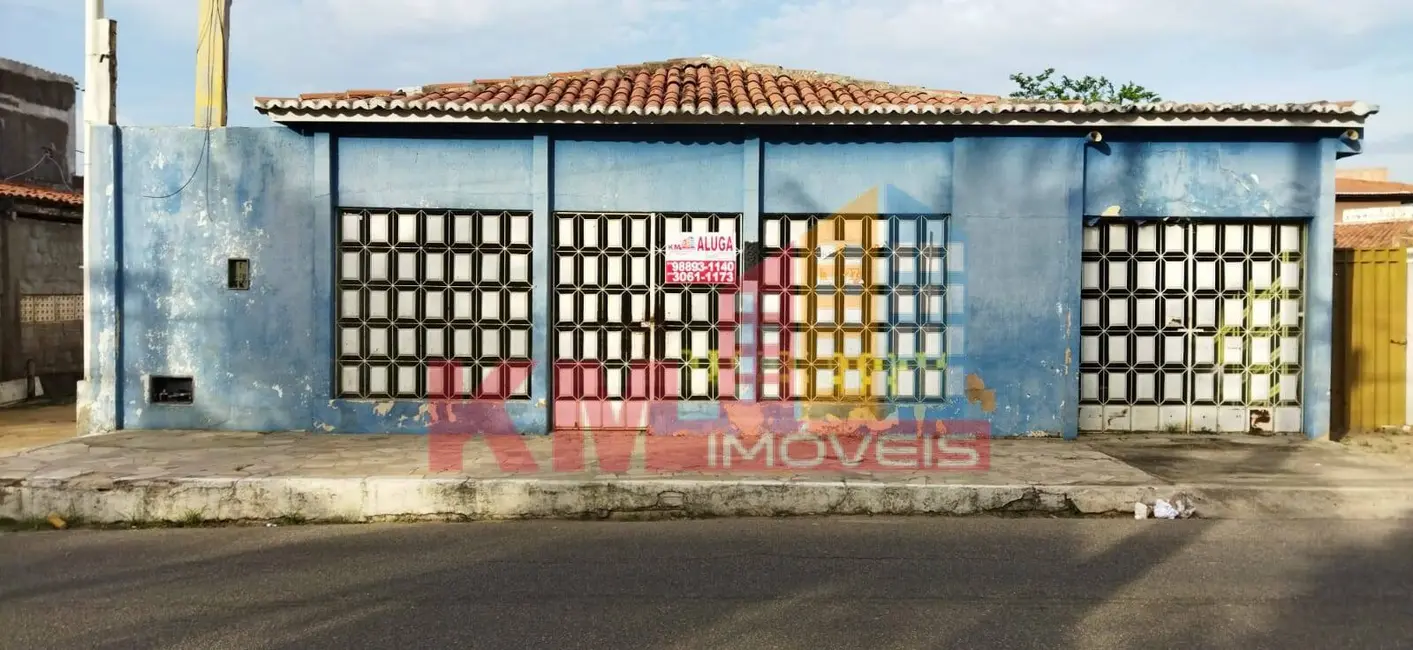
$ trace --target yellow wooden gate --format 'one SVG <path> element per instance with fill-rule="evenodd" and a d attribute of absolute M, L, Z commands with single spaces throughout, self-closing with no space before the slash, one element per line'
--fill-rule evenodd
<path fill-rule="evenodd" d="M 1334 322 L 1332 360 L 1332 434 L 1404 425 L 1406 421 L 1406 401 L 1408 322 L 1408 250 L 1400 248 L 1369 250 L 1335 250 Z"/>

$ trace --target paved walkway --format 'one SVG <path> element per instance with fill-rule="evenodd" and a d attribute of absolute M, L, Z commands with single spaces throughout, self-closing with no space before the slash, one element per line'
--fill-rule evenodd
<path fill-rule="evenodd" d="M 404 435 L 281 434 L 162 431 L 121 433 L 75 439 L 0 457 L 0 517 L 21 519 L 69 509 L 86 518 L 111 521 L 157 518 L 260 519 L 285 513 L 307 518 L 508 517 L 607 515 L 644 512 L 693 515 L 974 513 L 998 510 L 1094 514 L 1130 513 L 1134 502 L 1185 494 L 1199 502 L 1199 516 L 1413 518 L 1413 473 L 1406 461 L 1323 442 L 1276 437 L 1143 435 L 1082 437 L 1078 442 L 1053 439 L 998 439 L 990 442 L 989 467 L 978 471 L 842 469 L 832 471 L 700 468 L 670 471 L 644 468 L 640 453 L 624 472 L 601 471 L 590 446 L 583 470 L 555 471 L 549 437 L 515 438 L 525 444 L 519 462 L 508 470 L 484 439 L 454 444 L 464 455 L 454 471 L 433 471 L 428 437 Z"/>
<path fill-rule="evenodd" d="M 641 442 L 627 472 L 597 471 L 592 447 L 588 447 L 585 471 L 554 471 L 550 437 L 523 438 L 537 469 L 522 463 L 516 468 L 502 468 L 489 444 L 477 438 L 462 442 L 463 463 L 459 470 L 433 471 L 427 437 L 414 435 L 355 435 L 239 432 L 137 431 L 79 438 L 65 435 L 62 442 L 0 457 L 0 479 L 86 478 L 92 480 L 303 477 L 422 477 L 600 479 L 681 478 L 729 480 L 752 479 L 805 480 L 847 479 L 909 483 L 953 484 L 1138 485 L 1192 483 L 1232 483 L 1280 486 L 1372 486 L 1413 484 L 1412 468 L 1392 458 L 1349 449 L 1336 444 L 1282 437 L 1133 435 L 1127 436 L 1086 436 L 1075 442 L 1055 439 L 997 439 L 990 442 L 989 467 L 983 469 L 814 471 L 810 470 L 650 470 L 643 466 Z M 61 426 L 38 423 L 36 439 L 55 438 Z M 47 409 L 34 409 L 34 421 L 43 421 Z"/>
<path fill-rule="evenodd" d="M 1153 482 L 1155 477 L 1094 448 L 1092 444 L 1054 439 L 992 440 L 988 468 L 957 470 L 864 470 L 824 471 L 752 468 L 744 471 L 711 471 L 697 463 L 698 469 L 650 470 L 645 467 L 641 442 L 627 472 L 600 471 L 596 466 L 593 447 L 587 447 L 584 471 L 554 471 L 552 440 L 547 436 L 519 438 L 534 461 L 504 468 L 487 442 L 475 438 L 458 445 L 464 455 L 459 470 L 433 471 L 427 437 L 414 435 L 359 435 L 234 432 L 154 432 L 142 431 L 78 438 L 0 459 L 0 479 L 84 478 L 95 480 L 173 479 L 177 478 L 360 477 L 422 477 L 598 479 L 681 478 L 728 480 L 753 479 L 804 480 L 856 479 L 882 482 L 1004 485 L 1013 483 L 1139 485 Z M 676 455 L 701 449 L 697 446 L 683 446 Z M 666 462 L 679 467 L 693 465 L 685 460 Z"/>

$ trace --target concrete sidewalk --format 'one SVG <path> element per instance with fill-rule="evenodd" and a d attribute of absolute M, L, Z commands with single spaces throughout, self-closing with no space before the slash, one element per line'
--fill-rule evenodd
<path fill-rule="evenodd" d="M 1279 437 L 1138 435 L 1086 437 L 1070 442 L 1054 439 L 998 439 L 990 442 L 990 467 L 983 471 L 649 472 L 638 466 L 621 473 L 528 471 L 513 474 L 501 469 L 484 440 L 465 444 L 463 469 L 450 473 L 429 472 L 428 439 L 423 436 L 164 432 L 128 432 L 81 438 L 0 457 L 0 518 L 27 520 L 54 514 L 90 522 L 226 521 L 288 519 L 311 521 L 346 520 L 569 517 L 758 516 L 845 514 L 980 514 L 1131 515 L 1134 502 L 1185 495 L 1194 500 L 1199 518 L 1413 518 L 1413 475 L 1407 462 L 1324 442 Z M 550 467 L 551 440 L 545 436 L 524 439 L 541 467 Z"/>

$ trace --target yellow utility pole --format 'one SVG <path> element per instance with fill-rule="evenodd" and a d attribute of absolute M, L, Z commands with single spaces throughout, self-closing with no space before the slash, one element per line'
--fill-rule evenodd
<path fill-rule="evenodd" d="M 231 0 L 197 0 L 199 6 L 196 81 L 195 126 L 202 128 L 224 127 L 227 123 L 227 91 L 229 16 Z"/>

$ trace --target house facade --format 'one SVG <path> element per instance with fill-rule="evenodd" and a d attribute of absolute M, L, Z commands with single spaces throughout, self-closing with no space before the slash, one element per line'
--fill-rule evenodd
<path fill-rule="evenodd" d="M 1330 301 L 1336 158 L 1358 153 L 1364 120 L 1377 109 L 1361 103 L 1091 105 L 1040 103 L 892 85 L 707 57 L 525 78 L 255 100 L 277 127 L 211 130 L 125 127 L 105 130 L 94 146 L 107 199 L 92 235 L 90 364 L 79 421 L 86 431 L 139 428 L 426 433 L 438 400 L 491 399 L 515 430 L 532 435 L 558 429 L 732 426 L 731 411 L 764 406 L 985 425 L 992 435 L 1074 435 L 1083 431 L 1270 431 L 1325 436 L 1329 426 Z"/>
<path fill-rule="evenodd" d="M 77 383 L 83 374 L 83 345 L 82 194 L 72 189 L 0 180 L 0 405 L 43 395 L 53 398 L 73 398 Z"/>
<path fill-rule="evenodd" d="M 1336 207 L 1336 223 L 1368 223 L 1398 221 L 1413 221 L 1413 184 L 1389 180 L 1388 168 L 1354 168 L 1337 170 L 1336 183 L 1337 202 Z"/>
<path fill-rule="evenodd" d="M 81 179 L 74 175 L 76 103 L 77 85 L 75 79 L 0 56 L 0 405 L 41 394 L 51 397 L 71 398 L 84 371 L 82 248 L 83 244 Z"/>
<path fill-rule="evenodd" d="M 1413 184 L 1390 181 L 1387 168 L 1366 168 L 1362 169 L 1342 169 L 1337 172 L 1336 185 L 1336 226 L 1335 243 L 1337 249 L 1360 250 L 1413 247 Z"/>

